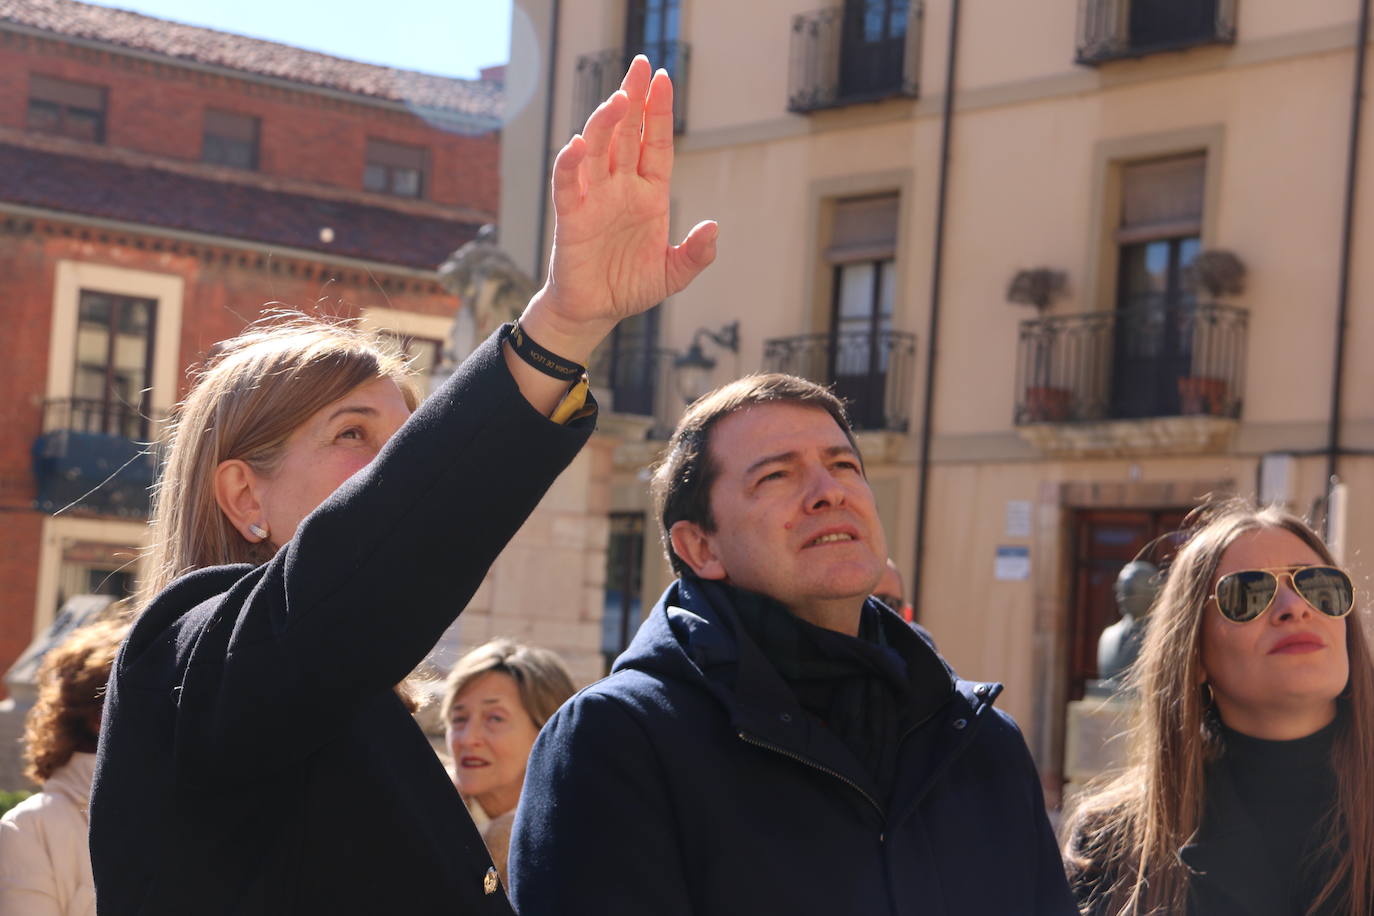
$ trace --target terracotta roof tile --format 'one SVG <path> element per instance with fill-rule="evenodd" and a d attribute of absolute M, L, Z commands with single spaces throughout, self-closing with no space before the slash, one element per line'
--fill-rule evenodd
<path fill-rule="evenodd" d="M 150 17 L 134 12 L 67 0 L 0 0 L 0 27 L 9 22 L 75 39 L 84 39 L 193 62 L 222 67 L 324 88 L 472 117 L 475 128 L 489 130 L 499 128 L 503 89 L 496 82 L 451 78 L 354 61 L 270 41 Z"/>
<path fill-rule="evenodd" d="M 148 167 L 140 167 L 0 144 L 0 201 L 43 209 L 327 253 L 433 271 L 457 247 L 475 237 L 478 225 L 432 216 L 416 216 L 373 205 L 324 199 L 207 179 Z M 326 243 L 319 237 L 324 226 L 333 229 L 333 241 Z"/>

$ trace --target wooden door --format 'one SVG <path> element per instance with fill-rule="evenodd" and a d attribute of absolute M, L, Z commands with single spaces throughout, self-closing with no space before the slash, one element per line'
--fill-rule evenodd
<path fill-rule="evenodd" d="M 1154 510 L 1082 510 L 1074 518 L 1073 591 L 1069 625 L 1068 700 L 1082 699 L 1086 681 L 1097 678 L 1097 645 L 1101 632 L 1119 618 L 1113 593 L 1114 584 L 1122 567 L 1153 539 L 1179 528 L 1188 510 L 1183 508 L 1166 508 Z"/>

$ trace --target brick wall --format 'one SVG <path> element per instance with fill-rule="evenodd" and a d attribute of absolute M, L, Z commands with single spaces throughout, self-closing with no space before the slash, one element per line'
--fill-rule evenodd
<path fill-rule="evenodd" d="M 30 72 L 107 87 L 106 145 L 193 162 L 200 160 L 204 109 L 213 108 L 260 117 L 260 173 L 361 191 L 365 144 L 370 137 L 429 149 L 430 172 L 424 198 L 443 204 L 471 208 L 495 220 L 499 202 L 499 133 L 465 136 L 431 126 L 418 116 L 373 105 L 352 103 L 317 93 L 281 89 L 267 85 L 65 44 L 0 32 L 0 127 L 24 128 Z"/>
<path fill-rule="evenodd" d="M 48 364 L 52 301 L 57 261 L 66 259 L 180 276 L 185 284 L 179 365 L 189 367 L 198 361 L 213 343 L 232 336 L 273 302 L 321 314 L 352 317 L 369 308 L 382 307 L 429 315 L 450 316 L 458 306 L 454 298 L 427 281 L 217 249 L 190 247 L 144 237 L 70 228 L 57 223 L 20 223 L 0 233 L 0 314 L 3 318 L 5 371 L 0 376 L 0 541 L 0 672 L 5 671 L 32 639 L 42 515 L 31 508 L 35 493 L 30 450 L 41 428 Z M 178 400 L 189 382 L 182 372 Z"/>

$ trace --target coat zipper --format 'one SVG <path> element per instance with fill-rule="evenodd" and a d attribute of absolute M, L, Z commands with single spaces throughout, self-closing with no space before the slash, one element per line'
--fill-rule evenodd
<path fill-rule="evenodd" d="M 877 812 L 885 825 L 887 821 L 885 812 L 872 797 L 861 787 L 840 773 L 816 763 L 796 753 L 771 743 L 756 738 L 742 731 L 738 731 L 738 737 L 748 743 L 774 752 L 790 758 L 809 767 L 829 775 L 841 781 L 852 788 L 868 801 Z"/>

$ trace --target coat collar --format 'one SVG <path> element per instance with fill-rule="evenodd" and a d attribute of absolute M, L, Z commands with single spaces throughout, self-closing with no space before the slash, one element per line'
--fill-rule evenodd
<path fill-rule="evenodd" d="M 737 622 L 727 589 L 688 576 L 670 585 L 624 654 L 617 661 L 613 670 L 638 669 L 696 681 L 724 705 L 738 736 L 828 771 L 859 789 L 881 808 L 881 794 L 864 767 L 835 735 L 808 717 L 781 676 Z M 968 743 L 1001 689 L 1001 685 L 969 682 L 956 678 L 934 648 L 882 605 L 871 602 L 882 614 L 886 638 L 907 659 L 914 695 L 920 697 L 920 709 L 915 711 L 913 729 L 927 723 L 950 734 L 950 739 L 936 742 L 937 755 L 927 762 L 932 778 L 944 772 Z M 902 781 L 912 789 L 894 800 L 893 811 L 909 810 L 923 797 L 932 780 Z"/>

